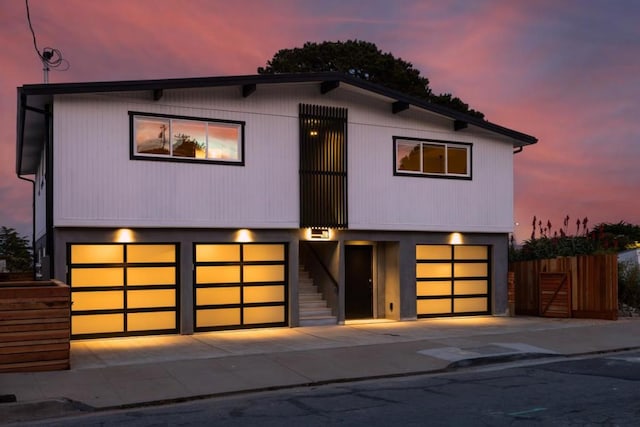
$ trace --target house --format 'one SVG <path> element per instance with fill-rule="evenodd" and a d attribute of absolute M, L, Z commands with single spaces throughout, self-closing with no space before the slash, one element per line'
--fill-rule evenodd
<path fill-rule="evenodd" d="M 367 318 L 406 320 L 432 316 L 504 314 L 507 309 L 507 269 L 508 235 L 513 229 L 513 154 L 538 141 L 531 136 L 339 73 L 313 73 L 63 84 L 26 85 L 18 88 L 16 171 L 19 176 L 33 176 L 35 254 L 44 279 L 54 278 L 72 285 L 72 336 L 76 338 L 195 332 L 222 329 L 304 325 Z"/>
<path fill-rule="evenodd" d="M 618 263 L 625 263 L 632 267 L 635 266 L 637 267 L 640 266 L 640 248 L 636 248 L 634 249 L 630 249 L 617 253 Z"/>

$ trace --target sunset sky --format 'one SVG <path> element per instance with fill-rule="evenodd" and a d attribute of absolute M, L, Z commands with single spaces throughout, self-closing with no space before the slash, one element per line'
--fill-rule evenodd
<path fill-rule="evenodd" d="M 529 238 L 533 215 L 558 228 L 567 214 L 572 220 L 589 217 L 589 224 L 624 221 L 640 225 L 640 1 L 634 0 L 253 0 L 29 0 L 31 17 L 39 48 L 57 47 L 70 64 L 69 71 L 51 71 L 50 83 L 169 78 L 255 74 L 279 49 L 303 46 L 305 41 L 365 40 L 411 63 L 427 78 L 434 93 L 452 92 L 493 122 L 537 137 L 539 142 L 515 156 L 515 208 L 516 234 L 519 240 Z M 19 180 L 15 173 L 16 86 L 43 82 L 42 66 L 36 54 L 27 21 L 24 0 L 0 0 L 0 225 L 16 228 L 22 235 L 31 235 L 31 184 Z"/>

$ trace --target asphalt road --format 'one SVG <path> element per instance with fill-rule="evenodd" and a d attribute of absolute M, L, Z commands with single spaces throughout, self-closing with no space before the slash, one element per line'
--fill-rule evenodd
<path fill-rule="evenodd" d="M 217 398 L 156 407 L 93 413 L 77 417 L 38 422 L 30 425 L 71 426 L 196 426 L 204 425 L 227 426 L 320 426 L 335 425 L 358 426 L 640 426 L 640 351 L 585 359 L 577 359 L 548 363 L 494 366 L 436 375 L 376 380 Z"/>

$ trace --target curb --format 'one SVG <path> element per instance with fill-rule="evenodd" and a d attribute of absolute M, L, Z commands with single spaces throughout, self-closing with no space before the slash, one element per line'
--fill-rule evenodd
<path fill-rule="evenodd" d="M 60 418 L 65 417 L 84 414 L 95 411 L 95 408 L 83 403 L 64 398 L 47 400 L 26 402 L 13 402 L 0 404 L 0 413 L 2 417 L 0 424 L 9 424 Z"/>
<path fill-rule="evenodd" d="M 153 407 L 216 398 L 237 396 L 245 394 L 266 392 L 320 386 L 334 384 L 350 383 L 382 379 L 387 379 L 447 373 L 479 366 L 495 365 L 526 360 L 547 359 L 565 360 L 570 358 L 601 355 L 640 350 L 640 346 L 635 346 L 617 349 L 586 352 L 567 355 L 552 353 L 544 353 L 532 352 L 500 354 L 469 358 L 455 361 L 442 368 L 429 370 L 377 375 L 362 377 L 342 378 L 285 385 L 264 387 L 228 392 L 223 392 L 166 399 L 97 408 L 80 402 L 65 398 L 26 402 L 18 402 L 8 399 L 8 403 L 0 403 L 0 414 L 2 418 L 0 425 L 11 424 L 17 424 L 33 421 L 55 420 L 59 418 L 118 410 Z"/>
<path fill-rule="evenodd" d="M 92 413 L 97 413 L 118 410 L 153 407 L 215 398 L 237 396 L 246 394 L 312 387 L 334 384 L 352 383 L 373 380 L 399 378 L 424 375 L 439 374 L 476 366 L 505 363 L 514 361 L 550 357 L 558 357 L 558 354 L 536 353 L 516 353 L 512 354 L 479 357 L 456 361 L 443 368 L 429 370 L 346 378 L 340 378 L 318 381 L 313 381 L 295 384 L 248 389 L 230 392 L 223 392 L 166 399 L 96 408 L 83 403 L 66 398 L 62 398 L 38 401 L 4 403 L 0 404 L 0 414 L 2 418 L 0 425 L 49 420 Z"/>

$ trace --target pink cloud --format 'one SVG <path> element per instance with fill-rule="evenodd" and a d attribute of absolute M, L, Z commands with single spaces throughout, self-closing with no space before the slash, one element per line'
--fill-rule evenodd
<path fill-rule="evenodd" d="M 637 160 L 640 156 L 640 122 L 636 117 L 640 107 L 640 54 L 640 28 L 629 18 L 633 13 L 595 2 L 576 8 L 574 4 L 548 1 L 524 2 L 434 2 L 412 1 L 389 4 L 369 1 L 364 9 L 361 2 L 248 1 L 214 2 L 199 0 L 176 2 L 169 0 L 89 2 L 83 0 L 31 1 L 31 14 L 40 47 L 59 47 L 72 66 L 67 72 L 51 72 L 51 82 L 161 78 L 253 73 L 279 49 L 300 46 L 306 41 L 361 39 L 375 42 L 382 49 L 413 63 L 429 79 L 435 92 L 451 92 L 486 114 L 491 121 L 539 137 L 540 143 L 515 156 L 516 220 L 526 224 L 534 214 L 560 224 L 565 215 L 589 216 L 593 224 L 604 221 L 640 223 L 640 203 L 635 196 L 640 176 Z M 30 211 L 30 187 L 15 177 L 15 86 L 42 81 L 41 66 L 34 52 L 22 1 L 2 3 L 3 25 L 0 32 L 3 55 L 0 59 L 0 202 L 0 224 L 23 224 Z"/>

